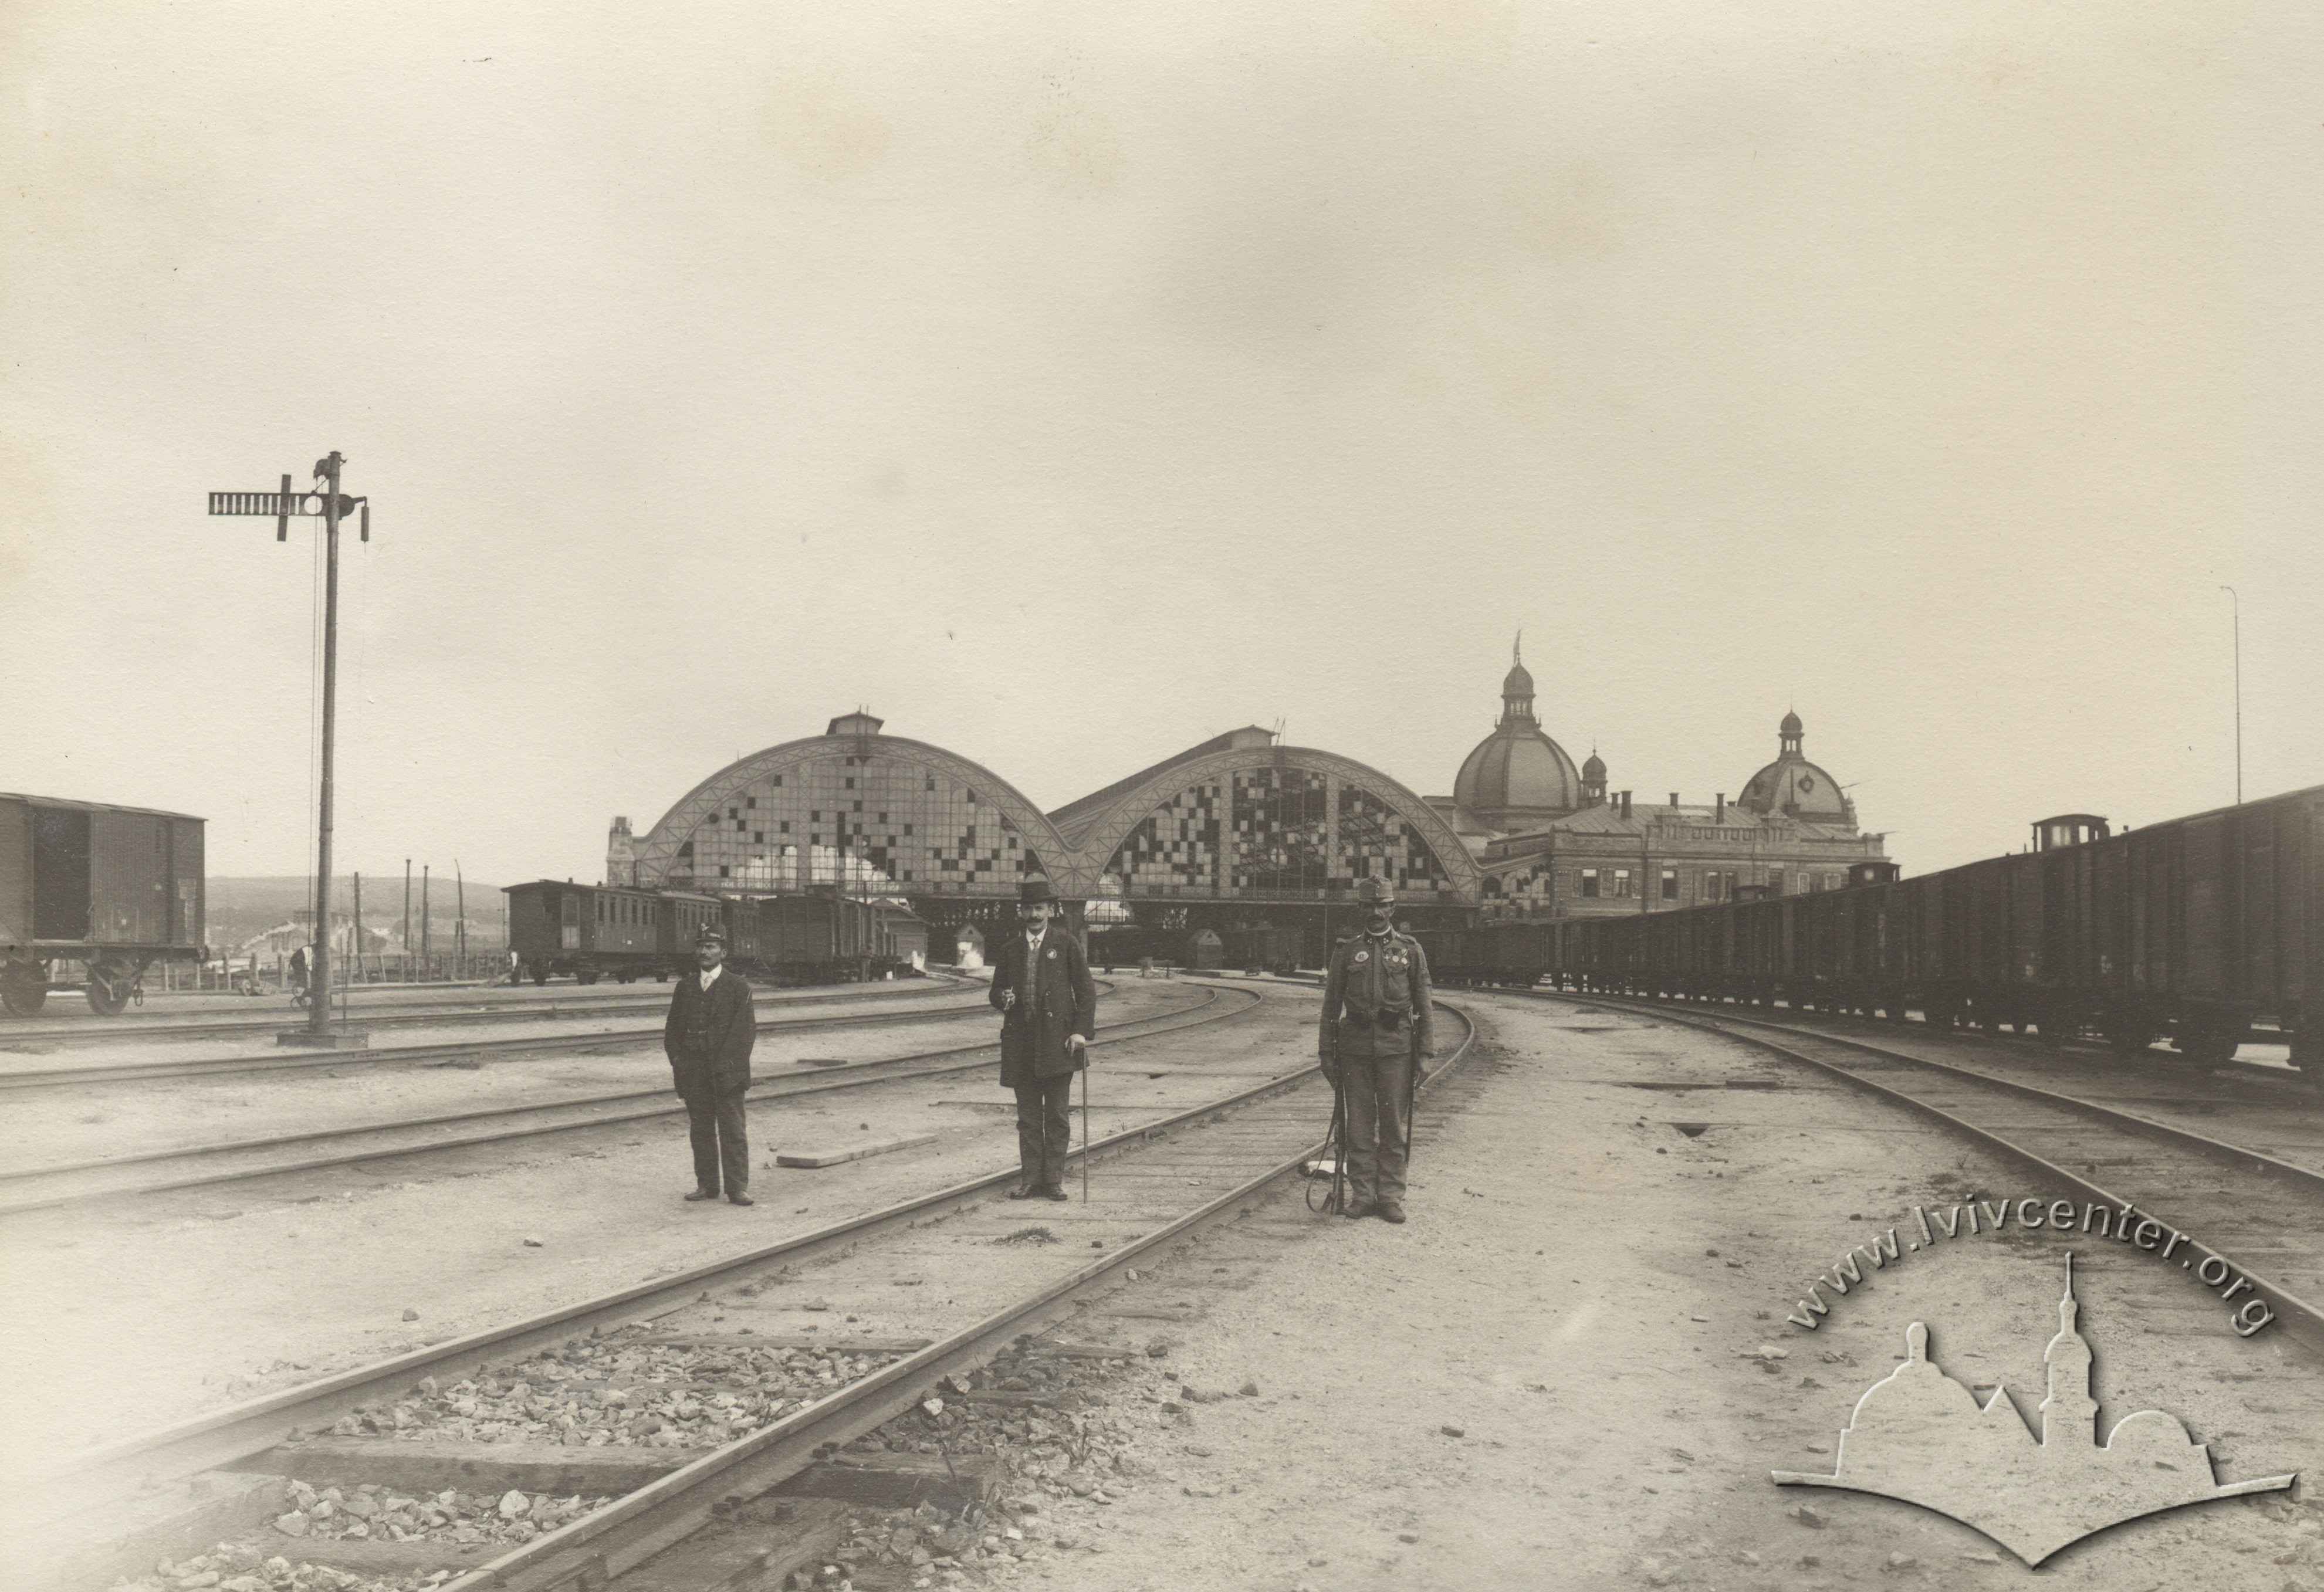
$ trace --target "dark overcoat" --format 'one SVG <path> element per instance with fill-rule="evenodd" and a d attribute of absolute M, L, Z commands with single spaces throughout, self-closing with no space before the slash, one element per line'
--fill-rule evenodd
<path fill-rule="evenodd" d="M 1028 940 L 1021 931 L 1001 943 L 994 959 L 990 1000 L 999 1009 L 1005 991 L 1016 991 L 1015 1004 L 1003 1010 L 1001 1083 L 1010 1089 L 1081 1070 L 1084 1055 L 1066 1044 L 1067 1035 L 1093 1036 L 1096 992 L 1084 948 L 1073 935 L 1053 924 L 1044 937 L 1038 963 L 1028 967 Z"/>
<path fill-rule="evenodd" d="M 748 980 L 731 968 L 724 968 L 706 993 L 701 989 L 699 970 L 689 970 L 679 975 L 665 1026 L 665 1050 L 672 1067 L 677 1092 L 688 1098 L 706 1090 L 723 1093 L 750 1083 L 750 1059 L 757 1031 Z"/>

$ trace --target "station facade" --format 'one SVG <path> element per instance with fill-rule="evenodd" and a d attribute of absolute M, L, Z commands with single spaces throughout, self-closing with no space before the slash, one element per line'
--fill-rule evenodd
<path fill-rule="evenodd" d="M 1452 797 L 1424 798 L 1380 771 L 1331 751 L 1285 745 L 1255 725 L 1202 742 L 1048 813 L 990 768 L 929 743 L 886 733 L 883 720 L 862 711 L 832 719 L 824 734 L 782 743 L 740 759 L 706 778 L 641 836 L 617 817 L 608 836 L 607 882 L 723 895 L 779 895 L 818 890 L 904 901 L 927 923 L 954 933 L 1007 924 L 1024 881 L 1045 878 L 1079 921 L 1172 936 L 1256 930 L 1299 934 L 1312 961 L 1330 943 L 1334 916 L 1351 925 L 1354 886 L 1368 877 L 1390 882 L 1408 927 L 1446 926 L 1484 918 L 1564 916 L 1669 909 L 1727 897 L 1743 885 L 1790 891 L 1838 888 L 1853 862 L 1881 857 L 1882 836 L 1860 832 L 1852 802 L 1828 772 L 1805 759 L 1797 715 L 1783 721 L 1777 758 L 1744 782 L 1734 803 L 1638 805 L 1630 792 L 1608 793 L 1606 765 L 1595 753 L 1578 768 L 1536 719 L 1534 682 L 1518 658 L 1503 681 L 1501 718 L 1460 767 Z"/>
<path fill-rule="evenodd" d="M 1535 713 L 1536 686 L 1518 656 L 1502 685 L 1503 713 L 1462 765 L 1452 796 L 1427 799 L 1460 837 L 1480 869 L 1480 916 L 1487 920 L 1555 918 L 1677 909 L 1730 898 L 1739 888 L 1787 895 L 1843 887 L 1856 863 L 1885 860 L 1885 836 L 1861 830 L 1854 804 L 1838 780 L 1803 754 L 1804 726 L 1795 712 L 1786 713 L 1778 727 L 1777 757 L 1741 782 L 1735 800 L 1720 792 L 1711 803 L 1684 804 L 1676 791 L 1661 803 L 1639 803 L 1631 790 L 1609 791 L 1608 766 L 1595 751 L 1578 768 L 1541 726 Z"/>

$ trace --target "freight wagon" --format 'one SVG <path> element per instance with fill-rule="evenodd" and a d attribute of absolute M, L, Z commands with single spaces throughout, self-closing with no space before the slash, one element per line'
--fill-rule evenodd
<path fill-rule="evenodd" d="M 180 813 L 0 793 L 0 1005 L 17 1017 L 39 1013 L 51 989 L 84 989 L 90 1008 L 101 1016 L 116 1016 L 138 991 L 143 971 L 158 961 L 199 962 L 204 956 L 204 820 Z"/>
<path fill-rule="evenodd" d="M 926 927 L 910 915 L 872 903 L 841 899 L 829 890 L 758 899 L 542 880 L 507 888 L 510 943 L 522 975 L 542 985 L 551 977 L 569 975 L 586 985 L 608 977 L 623 983 L 648 977 L 662 981 L 695 968 L 696 939 L 706 927 L 724 934 L 729 963 L 752 980 L 776 984 L 806 984 L 883 977 L 915 967 L 912 952 L 926 952 Z"/>
<path fill-rule="evenodd" d="M 1421 937 L 1453 980 L 1531 983 L 1541 976 L 1566 988 L 1859 1013 L 2034 1035 L 2052 1042 L 2093 1034 L 2129 1055 L 2162 1038 L 2198 1064 L 2218 1064 L 2248 1039 L 2288 1042 L 2294 1063 L 2324 1084 L 2324 786 L 2116 834 L 2096 814 L 2069 814 L 2037 823 L 2028 851 L 1902 880 L 1886 863 L 1859 864 L 1843 890 L 1728 902 L 1681 911 L 1507 925 Z"/>
<path fill-rule="evenodd" d="M 1222 934 L 1222 966 L 1231 968 L 1287 975 L 1300 967 L 1307 936 L 1297 928 L 1259 927 L 1231 929 Z"/>

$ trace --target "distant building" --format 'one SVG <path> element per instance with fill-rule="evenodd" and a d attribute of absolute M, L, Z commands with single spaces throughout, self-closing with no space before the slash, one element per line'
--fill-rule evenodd
<path fill-rule="evenodd" d="M 1856 862 L 1885 860 L 1883 835 L 1860 833 L 1854 804 L 1831 773 L 1804 759 L 1803 721 L 1787 712 L 1779 727 L 1779 756 L 1744 781 L 1738 799 L 1687 805 L 1674 791 L 1661 804 L 1638 803 L 1630 790 L 1609 794 L 1607 764 L 1594 752 L 1579 768 L 1537 722 L 1535 682 L 1517 658 L 1502 684 L 1503 713 L 1491 732 L 1463 759 L 1451 796 L 1427 799 L 1471 851 L 1482 873 L 1480 908 L 1486 919 L 1564 917 L 1674 909 L 1729 898 L 1742 886 L 1791 894 L 1840 888 Z"/>

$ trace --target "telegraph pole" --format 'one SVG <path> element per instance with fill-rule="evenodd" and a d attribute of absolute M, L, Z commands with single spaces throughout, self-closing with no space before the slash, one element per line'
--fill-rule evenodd
<path fill-rule="evenodd" d="M 367 1035 L 343 1024 L 334 1030 L 329 1008 L 328 912 L 332 878 L 337 628 L 340 527 L 343 517 L 361 506 L 361 538 L 368 542 L 368 500 L 347 497 L 339 492 L 344 457 L 335 450 L 316 463 L 313 473 L 317 490 L 293 494 L 287 474 L 276 493 L 210 492 L 208 511 L 213 515 L 263 515 L 278 519 L 278 541 L 285 541 L 291 516 L 319 517 L 324 520 L 327 555 L 319 791 L 313 954 L 310 974 L 309 1018 L 303 1028 L 278 1032 L 278 1044 L 356 1048 L 367 1044 Z"/>

